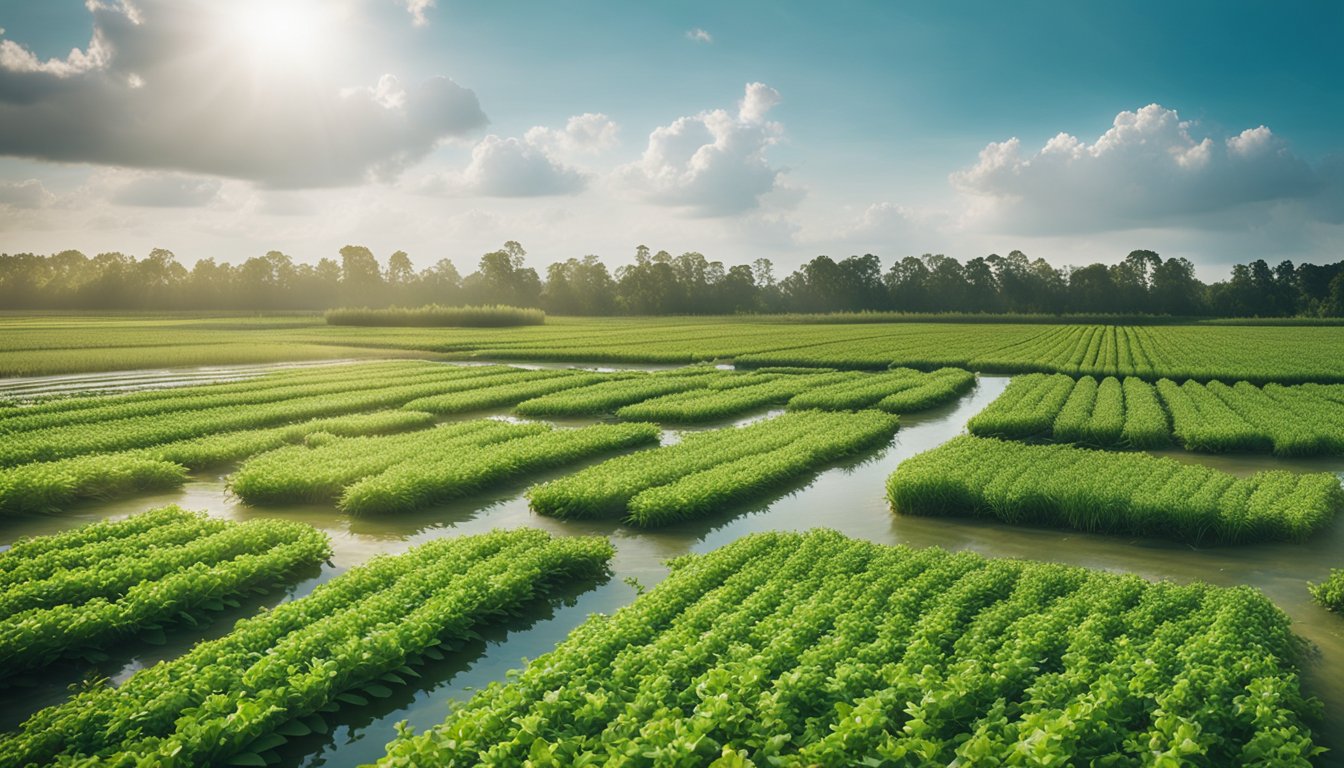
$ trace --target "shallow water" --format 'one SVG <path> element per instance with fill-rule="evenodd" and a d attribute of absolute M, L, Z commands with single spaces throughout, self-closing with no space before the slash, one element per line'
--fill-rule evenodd
<path fill-rule="evenodd" d="M 610 535 L 617 548 L 612 578 L 592 590 L 575 589 L 560 605 L 535 604 L 525 617 L 440 661 L 408 690 L 365 707 L 346 707 L 330 719 L 341 723 L 328 734 L 311 736 L 289 744 L 286 765 L 355 765 L 379 758 L 401 719 L 422 730 L 443 720 L 450 701 L 459 700 L 545 652 L 592 612 L 610 612 L 633 600 L 637 592 L 627 579 L 649 588 L 666 576 L 665 559 L 687 553 L 710 551 L 750 532 L 831 527 L 848 535 L 884 543 L 972 550 L 986 555 L 1032 558 L 1180 581 L 1202 580 L 1221 585 L 1249 584 L 1261 589 L 1293 618 L 1295 630 L 1313 646 L 1303 672 L 1309 692 L 1323 699 L 1328 712 L 1318 740 L 1335 753 L 1323 764 L 1344 764 L 1344 620 L 1314 605 L 1304 582 L 1323 580 L 1331 567 L 1344 566 L 1344 525 L 1337 524 L 1309 543 L 1197 548 L 1158 541 L 1007 526 L 993 522 L 906 517 L 891 514 L 884 497 L 884 481 L 901 461 L 962 433 L 966 421 L 996 397 L 1007 384 L 1007 377 L 982 376 L 974 390 L 952 405 L 902 418 L 902 427 L 890 446 L 824 472 L 754 506 L 652 532 L 635 531 L 609 522 L 563 522 L 532 514 L 522 495 L 527 483 L 412 514 L 380 519 L 353 519 L 326 505 L 259 510 L 240 503 L 226 492 L 227 469 L 199 475 L 178 491 L 84 508 L 67 516 L 0 521 L 0 545 L 21 536 L 54 532 L 97 519 L 122 516 L 171 502 L 231 519 L 277 516 L 309 522 L 333 537 L 334 561 L 281 595 L 258 599 L 194 629 L 172 632 L 166 645 L 121 654 L 93 667 L 68 666 L 45 676 L 36 687 L 8 690 L 0 704 L 0 727 L 10 728 L 35 709 L 62 700 L 67 684 L 90 672 L 123 679 L 139 667 L 179 654 L 197 640 L 225 633 L 233 621 L 264 605 L 306 594 L 316 585 L 382 552 L 399 552 L 420 541 L 505 527 L 533 526 L 561 534 Z M 1176 451 L 1167 454 L 1242 474 L 1268 467 L 1344 473 L 1344 458 L 1287 460 L 1250 456 L 1204 456 Z"/>

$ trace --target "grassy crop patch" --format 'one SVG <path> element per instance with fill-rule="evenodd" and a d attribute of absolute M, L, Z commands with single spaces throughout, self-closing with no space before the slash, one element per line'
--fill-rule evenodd
<path fill-rule="evenodd" d="M 227 636 L 200 643 L 178 658 L 139 671 L 119 686 L 91 686 L 75 694 L 68 702 L 39 711 L 14 732 L 0 736 L 0 765 L 84 762 L 118 765 L 265 765 L 266 755 L 293 736 L 328 730 L 322 713 L 389 695 L 416 674 L 415 667 L 475 637 L 474 628 L 496 623 L 563 583 L 591 583 L 604 574 L 613 549 L 604 539 L 591 537 L 553 538 L 539 531 L 527 529 L 468 537 L 437 539 L 397 556 L 381 556 L 320 586 L 309 595 L 239 622 Z"/>
<path fill-rule="evenodd" d="M 579 429 L 546 429 L 509 440 L 481 446 L 471 451 L 453 451 L 419 457 L 415 460 L 397 464 L 346 486 L 340 495 L 339 508 L 352 515 L 373 515 L 406 512 L 486 490 L 543 471 L 655 443 L 659 440 L 660 431 L 655 425 L 643 423 L 599 424 Z"/>
<path fill-rule="evenodd" d="M 1295 664 L 1301 652 L 1286 616 L 1254 589 L 1175 584 L 1066 566 L 982 557 L 974 553 L 886 546 L 818 532 L 753 534 L 712 553 L 679 558 L 667 580 L 612 616 L 595 615 L 549 652 L 506 681 L 492 683 L 423 734 L 402 732 L 379 766 L 648 765 L 780 766 L 1031 765 L 1310 765 L 1319 752 L 1308 724 L 1318 707 L 1301 692 Z"/>
<path fill-rule="evenodd" d="M 888 480 L 888 497 L 894 510 L 903 514 L 992 517 L 1011 523 L 1171 538 L 1194 542 L 1302 541 L 1329 523 L 1344 505 L 1344 490 L 1333 473 L 1298 474 L 1282 471 L 1266 471 L 1241 479 L 1221 471 L 1146 454 L 1099 451 L 1064 445 L 1029 445 L 965 435 L 903 462 Z"/>
<path fill-rule="evenodd" d="M 541 514 L 565 518 L 618 517 L 635 526 L 652 527 L 708 515 L 769 493 L 772 489 L 847 455 L 889 441 L 897 426 L 897 417 L 876 411 L 846 412 L 797 411 L 746 426 L 688 435 L 682 442 L 615 458 L 529 490 L 530 506 Z"/>
<path fill-rule="evenodd" d="M 72 652 L 107 647 L 128 637 L 224 607 L 238 597 L 279 587 L 299 568 L 318 565 L 332 554 L 325 536 L 307 525 L 279 520 L 256 520 L 240 523 L 223 522 L 169 506 L 115 523 L 97 523 L 66 533 L 17 542 L 11 550 L 0 554 L 0 677 L 42 666 Z"/>

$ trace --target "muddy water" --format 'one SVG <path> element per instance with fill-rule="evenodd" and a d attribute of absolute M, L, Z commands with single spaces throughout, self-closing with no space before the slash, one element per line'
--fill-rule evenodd
<path fill-rule="evenodd" d="M 460 700 L 544 652 L 593 612 L 611 612 L 634 599 L 637 587 L 651 587 L 666 575 L 665 559 L 686 553 L 710 551 L 750 532 L 832 527 L 846 534 L 884 543 L 972 550 L 988 555 L 1032 558 L 1180 581 L 1202 580 L 1221 585 L 1249 584 L 1261 589 L 1293 618 L 1294 628 L 1313 648 L 1303 671 L 1308 691 L 1323 700 L 1328 715 L 1318 728 L 1321 743 L 1333 749 L 1325 764 L 1344 766 L 1344 619 L 1312 604 L 1304 582 L 1323 580 L 1331 567 L 1344 567 L 1344 525 L 1336 525 L 1310 543 L 1207 548 L 1195 548 L 1158 541 L 1014 527 L 991 522 L 903 517 L 891 514 L 883 497 L 885 479 L 902 460 L 940 444 L 963 431 L 965 422 L 1001 392 L 1008 378 L 984 376 L 973 391 L 955 404 L 906 418 L 891 445 L 783 490 L 765 503 L 653 532 L 636 532 L 610 523 L 557 521 L 532 514 L 523 498 L 524 484 L 413 514 L 381 519 L 351 519 L 327 505 L 260 510 L 243 505 L 226 492 L 227 470 L 199 476 L 179 491 L 87 508 L 65 516 L 0 522 L 0 545 L 20 536 L 53 532 L 96 519 L 122 516 L 171 502 L 233 520 L 275 515 L 308 522 L 330 534 L 336 553 L 332 562 L 285 593 L 259 598 L 196 629 L 173 632 L 164 646 L 115 653 L 103 663 L 58 669 L 29 688 L 8 691 L 0 706 L 0 727 L 10 728 L 35 709 L 64 699 L 67 684 L 94 673 L 120 680 L 145 665 L 180 654 L 195 641 L 225 633 L 233 621 L 263 606 L 306 594 L 317 585 L 381 552 L 399 552 L 420 541 L 505 527 L 534 526 L 560 534 L 610 535 L 617 548 L 612 578 L 592 589 L 576 588 L 556 604 L 536 603 L 524 616 L 438 663 L 411 689 L 365 707 L 347 707 L 332 718 L 340 723 L 327 735 L 314 735 L 289 744 L 286 765 L 357 765 L 378 758 L 401 719 L 420 730 L 442 721 L 452 700 Z M 1177 459 L 1207 463 L 1240 474 L 1271 467 L 1344 474 L 1344 458 L 1293 461 L 1259 457 L 1216 457 L 1170 452 Z"/>

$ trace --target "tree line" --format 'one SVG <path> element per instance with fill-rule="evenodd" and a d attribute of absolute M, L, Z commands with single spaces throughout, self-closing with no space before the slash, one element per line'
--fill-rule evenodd
<path fill-rule="evenodd" d="M 692 251 L 676 256 L 639 245 L 633 263 L 610 270 L 596 255 L 549 264 L 543 276 L 526 264 L 526 251 L 515 241 L 480 257 L 476 271 L 463 277 L 448 258 L 417 272 L 406 252 L 396 251 L 383 265 L 366 246 L 348 246 L 315 264 L 299 263 L 277 250 L 235 265 L 202 258 L 189 269 L 169 251 L 157 248 L 142 260 L 116 252 L 89 257 L 73 249 L 50 255 L 0 254 L 0 308 L 12 310 L 322 310 L 340 306 L 505 305 L 540 308 L 558 315 L 656 315 L 866 311 L 1061 314 L 1099 313 L 1237 317 L 1344 316 L 1344 261 L 1323 265 L 1257 261 L 1234 265 L 1229 278 L 1208 285 L 1196 279 L 1192 262 L 1137 249 L 1118 263 L 1058 268 L 1015 250 L 962 261 L 938 253 L 904 257 L 887 267 L 872 253 L 835 260 L 822 254 L 779 279 L 769 259 L 729 266 Z"/>

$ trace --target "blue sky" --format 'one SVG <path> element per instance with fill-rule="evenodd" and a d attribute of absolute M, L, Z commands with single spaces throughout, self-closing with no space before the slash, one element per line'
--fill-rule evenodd
<path fill-rule="evenodd" d="M 1344 57 L 1344 6 L 1336 3 L 858 2 L 809 3 L 427 2 L 423 0 L 248 0 L 0 2 L 0 251 L 173 249 L 185 262 L 204 255 L 234 262 L 276 247 L 306 261 L 331 255 L 346 242 L 367 243 L 381 255 L 402 247 L 421 265 L 449 255 L 463 268 L 505 239 L 522 240 L 536 265 L 593 252 L 619 264 L 640 243 L 736 263 L 764 256 L 790 268 L 817 253 L 875 252 L 886 260 L 933 250 L 964 258 L 1017 248 L 1059 264 L 1117 260 L 1134 247 L 1192 258 L 1206 278 L 1220 277 L 1229 262 L 1254 258 L 1332 261 L 1344 258 Z"/>

